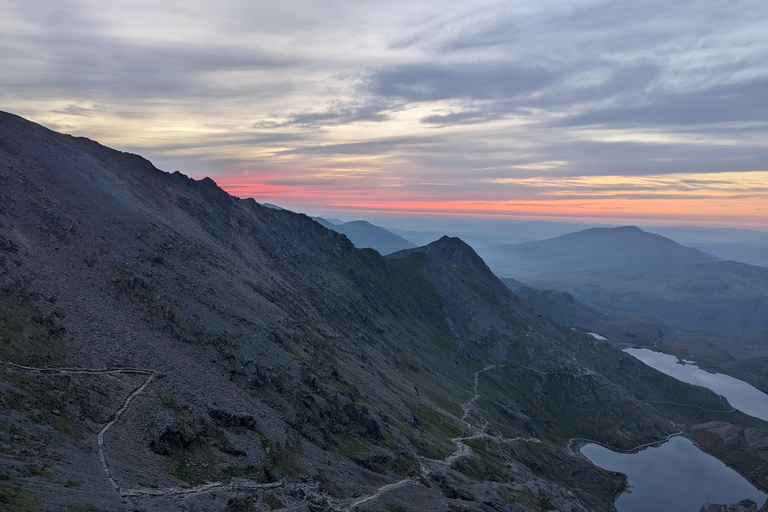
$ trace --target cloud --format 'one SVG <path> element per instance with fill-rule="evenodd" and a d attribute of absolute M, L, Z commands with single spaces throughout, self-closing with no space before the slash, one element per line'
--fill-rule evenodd
<path fill-rule="evenodd" d="M 359 122 L 382 122 L 389 119 L 389 113 L 394 107 L 393 103 L 378 100 L 372 101 L 337 101 L 333 102 L 323 110 L 308 110 L 301 112 L 292 112 L 274 117 L 279 119 L 269 119 L 256 122 L 253 127 L 259 129 L 270 129 L 290 127 L 309 128 L 315 128 L 325 126 L 334 126 Z"/>
<path fill-rule="evenodd" d="M 109 106 L 94 104 L 93 105 L 75 104 L 71 104 L 61 110 L 55 110 L 52 112 L 62 113 L 62 114 L 78 116 L 84 116 L 88 117 L 103 112 L 108 112 L 112 110 Z"/>
<path fill-rule="evenodd" d="M 433 143 L 433 141 L 426 139 L 407 137 L 409 138 L 397 138 L 363 142 L 335 144 L 313 145 L 306 145 L 293 150 L 286 151 L 283 153 L 300 154 L 353 155 L 375 155 L 385 153 L 389 153 L 397 149 L 401 149 L 407 147 L 415 147 Z"/>
<path fill-rule="evenodd" d="M 419 121 L 425 124 L 430 124 L 438 126 L 445 126 L 473 124 L 483 123 L 503 118 L 508 113 L 503 111 L 495 110 L 491 112 L 478 109 L 455 112 L 445 114 L 438 114 L 422 117 Z"/>
<path fill-rule="evenodd" d="M 432 101 L 459 98 L 483 100 L 492 99 L 512 99 L 518 96 L 549 85 L 557 79 L 558 73 L 552 70 L 540 67 L 520 65 L 513 63 L 461 63 L 452 65 L 410 64 L 391 67 L 376 72 L 369 78 L 367 89 L 373 94 L 387 98 L 397 98 L 409 101 Z"/>
<path fill-rule="evenodd" d="M 640 124 L 654 126 L 687 125 L 757 121 L 768 123 L 768 77 L 734 84 L 725 84 L 698 91 L 673 94 L 647 95 L 642 98 L 644 104 L 638 105 L 632 104 L 606 108 L 598 108 L 566 118 L 559 124 L 567 126 L 602 125 L 624 126 Z"/>
<path fill-rule="evenodd" d="M 292 188 L 316 201 L 344 179 L 357 195 L 381 197 L 380 209 L 393 188 L 417 202 L 459 203 L 465 195 L 480 204 L 487 196 L 497 207 L 506 201 L 541 200 L 537 187 L 502 186 L 489 180 L 669 175 L 683 183 L 683 174 L 734 173 L 764 170 L 768 155 L 768 62 L 764 34 L 768 32 L 768 7 L 763 1 L 679 0 L 581 0 L 577 2 L 494 1 L 450 2 L 431 0 L 404 3 L 331 1 L 257 4 L 244 0 L 221 3 L 203 0 L 172 3 L 147 0 L 61 0 L 46 4 L 0 0 L 0 103 L 6 109 L 52 127 L 145 155 L 165 168 L 216 178 L 247 169 L 258 183 L 288 197 Z M 286 176 L 284 183 L 257 179 L 260 173 Z"/>

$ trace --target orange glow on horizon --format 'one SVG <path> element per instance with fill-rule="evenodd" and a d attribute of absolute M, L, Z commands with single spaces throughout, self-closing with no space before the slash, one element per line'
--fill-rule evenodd
<path fill-rule="evenodd" d="M 258 202 L 273 202 L 286 208 L 316 212 L 336 212 L 341 213 L 446 216 L 464 216 L 498 218 L 533 218 L 559 220 L 567 219 L 597 221 L 680 223 L 696 225 L 747 227 L 768 231 L 768 204 L 763 196 L 735 198 L 731 195 L 715 193 L 703 199 L 700 194 L 677 194 L 659 189 L 655 195 L 647 191 L 594 191 L 587 193 L 575 189 L 571 194 L 559 192 L 541 194 L 535 197 L 520 200 L 478 199 L 459 200 L 447 198 L 428 199 L 407 190 L 389 188 L 335 187 L 325 184 L 268 184 L 269 179 L 239 176 L 230 181 L 220 178 L 219 185 L 231 194 L 240 197 L 252 197 Z"/>

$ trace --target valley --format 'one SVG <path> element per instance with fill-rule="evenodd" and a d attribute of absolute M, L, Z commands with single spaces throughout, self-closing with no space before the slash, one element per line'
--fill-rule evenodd
<path fill-rule="evenodd" d="M 514 294 L 466 242 L 450 236 L 385 257 L 372 249 L 356 249 L 349 239 L 303 215 L 230 196 L 212 181 L 163 172 L 138 155 L 115 151 L 90 140 L 57 133 L 8 113 L 0 113 L 0 373 L 0 502 L 8 511 L 175 510 L 247 511 L 254 510 L 410 510 L 609 511 L 627 484 L 623 475 L 600 469 L 571 447 L 582 439 L 625 450 L 656 443 L 681 432 L 765 491 L 768 486 L 768 452 L 742 437 L 745 431 L 768 437 L 768 423 L 733 410 L 721 396 L 661 374 L 608 343 L 554 322 L 523 294 Z M 649 344 L 654 344 L 652 322 L 637 317 Z M 585 307 L 579 313 L 606 322 L 613 318 Z"/>

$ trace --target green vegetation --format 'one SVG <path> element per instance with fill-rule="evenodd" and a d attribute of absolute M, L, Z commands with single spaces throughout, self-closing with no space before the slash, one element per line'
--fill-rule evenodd
<path fill-rule="evenodd" d="M 426 440 L 414 438 L 411 432 L 403 432 L 417 449 L 420 455 L 436 459 L 442 459 L 454 451 L 454 445 L 449 440 L 464 434 L 463 430 L 456 425 L 451 417 L 443 415 L 419 402 L 402 401 L 413 412 L 414 422 L 414 429 L 425 435 Z"/>
<path fill-rule="evenodd" d="M 471 479 L 480 482 L 490 481 L 497 482 L 507 482 L 511 480 L 511 476 L 507 470 L 502 466 L 493 462 L 485 457 L 472 456 L 460 459 L 454 464 L 454 468 Z"/>
<path fill-rule="evenodd" d="M 512 491 L 510 494 L 502 493 L 500 490 L 500 494 L 505 501 L 512 503 L 518 503 L 525 504 L 531 507 L 535 510 L 541 512 L 556 510 L 556 508 L 540 490 L 536 494 L 530 489 L 525 487 L 521 489 Z"/>
<path fill-rule="evenodd" d="M 224 512 L 255 512 L 258 510 L 255 504 L 252 499 L 245 497 L 240 498 L 232 498 L 228 500 Z"/>
<path fill-rule="evenodd" d="M 214 480 L 219 476 L 217 460 L 208 446 L 194 446 L 186 449 L 180 450 L 170 456 L 171 469 L 170 473 L 175 477 L 192 485 L 200 484 Z"/>
<path fill-rule="evenodd" d="M 62 341 L 56 334 L 62 331 L 61 320 L 64 313 L 57 310 L 49 315 L 45 315 L 38 309 L 32 305 L 32 300 L 23 291 L 16 291 L 2 290 L 0 294 L 0 356 L 3 360 L 7 360 L 18 364 L 55 366 L 64 363 L 64 349 Z"/>
<path fill-rule="evenodd" d="M 457 401 L 453 401 L 441 394 L 430 389 L 426 389 L 422 391 L 432 402 L 443 410 L 448 412 L 458 417 L 463 416 L 463 410 Z"/>
<path fill-rule="evenodd" d="M 265 450 L 266 456 L 265 470 L 267 475 L 271 475 L 274 481 L 278 480 L 283 477 L 290 476 L 300 473 L 301 469 L 289 451 L 285 448 L 273 443 L 267 437 L 262 437 L 262 448 Z"/>
<path fill-rule="evenodd" d="M 279 499 L 272 493 L 267 493 L 269 494 L 264 495 L 263 500 L 270 508 L 272 510 L 277 510 L 283 508 L 284 506 L 283 502 Z"/>
<path fill-rule="evenodd" d="M 4 393 L 3 400 L 8 407 L 24 413 L 31 421 L 42 422 L 67 435 L 78 436 L 82 434 L 82 427 L 67 407 L 69 402 L 73 402 L 83 407 L 88 403 L 86 393 L 73 384 L 70 376 L 59 376 L 31 375 L 5 370 L 2 376 L 13 384 L 18 391 L 10 390 Z M 95 408 L 88 407 L 87 411 L 82 409 L 80 413 L 89 414 L 95 417 L 100 417 Z"/>
<path fill-rule="evenodd" d="M 33 494 L 17 487 L 0 481 L 0 509 L 4 512 L 28 512 L 36 509 L 39 504 L 39 499 Z"/>

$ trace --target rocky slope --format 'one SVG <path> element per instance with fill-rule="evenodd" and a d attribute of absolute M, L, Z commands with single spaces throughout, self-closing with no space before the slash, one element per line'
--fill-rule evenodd
<path fill-rule="evenodd" d="M 550 323 L 504 287 L 459 240 L 444 239 L 400 259 L 384 258 L 374 251 L 357 249 L 344 237 L 303 216 L 229 196 L 211 180 L 161 172 L 139 156 L 114 151 L 89 140 L 56 133 L 12 115 L 0 114 L 0 372 L 0 504 L 4 510 L 356 510 L 610 510 L 623 477 L 597 469 L 570 447 L 585 438 L 628 449 L 713 420 L 760 434 L 767 425 L 739 414 L 708 412 L 728 409 L 720 397 L 663 376 L 608 345 Z M 767 473 L 760 454 L 746 461 L 736 458 L 727 461 L 765 490 Z M 711 435 L 711 450 L 727 460 L 729 452 Z"/>

